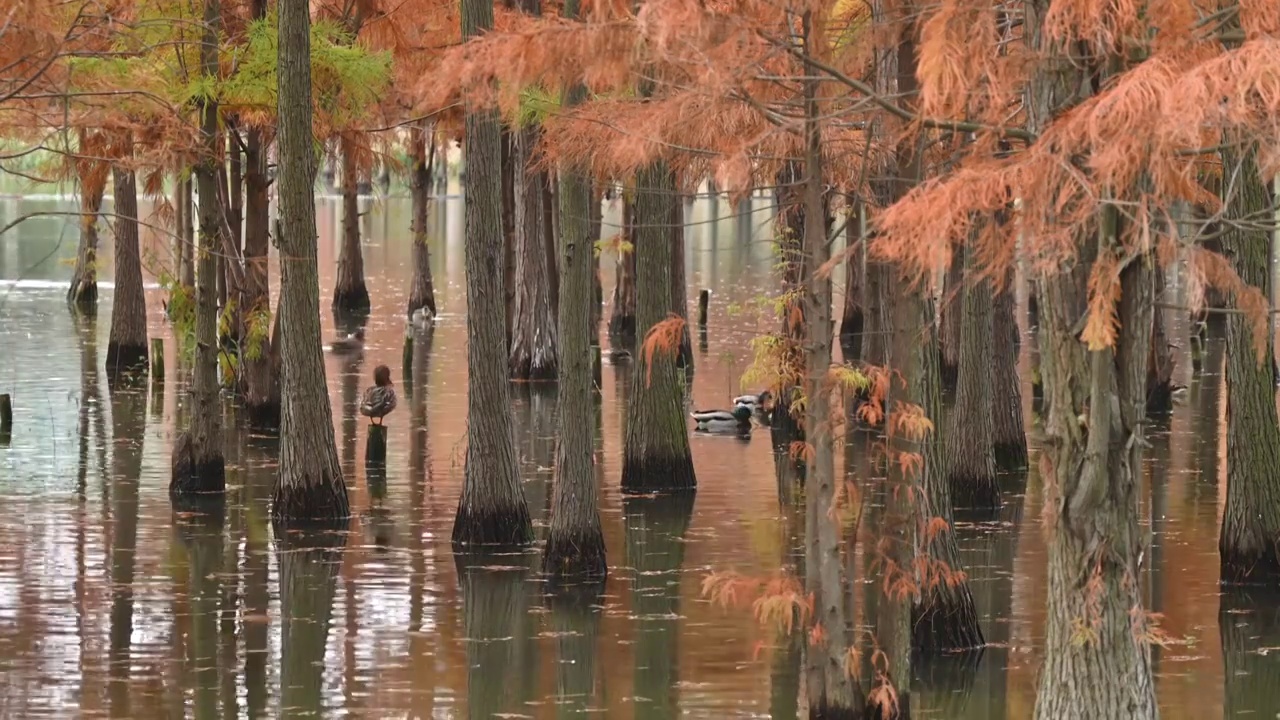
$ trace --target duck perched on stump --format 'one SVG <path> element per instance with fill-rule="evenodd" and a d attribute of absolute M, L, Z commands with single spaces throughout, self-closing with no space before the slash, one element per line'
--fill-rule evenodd
<path fill-rule="evenodd" d="M 732 411 L 718 410 L 703 410 L 691 412 L 691 416 L 697 423 L 697 430 L 709 432 L 749 432 L 751 428 L 752 408 L 744 404 L 737 404 Z"/>
<path fill-rule="evenodd" d="M 359 410 L 361 414 L 370 418 L 373 424 L 381 424 L 381 420 L 395 409 L 397 401 L 389 367 L 385 365 L 378 365 L 374 371 L 374 386 L 367 389 L 364 394 Z"/>

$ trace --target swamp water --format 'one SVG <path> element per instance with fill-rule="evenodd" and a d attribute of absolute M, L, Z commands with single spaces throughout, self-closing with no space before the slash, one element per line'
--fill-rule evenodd
<path fill-rule="evenodd" d="M 408 199 L 378 201 L 363 218 L 365 268 L 374 307 L 362 356 L 326 358 L 336 437 L 356 516 L 347 534 L 274 539 L 267 512 L 275 466 L 275 441 L 238 429 L 233 406 L 226 406 L 228 503 L 221 517 L 175 514 L 167 495 L 170 447 L 183 416 L 185 382 L 153 278 L 171 254 L 157 234 L 143 230 L 150 335 L 165 338 L 166 384 L 110 394 L 103 373 L 112 294 L 110 232 L 100 246 L 100 311 L 95 319 L 75 320 L 62 301 L 77 241 L 74 218 L 42 217 L 0 237 L 0 392 L 13 393 L 17 417 L 10 445 L 0 449 L 0 713 L 4 718 L 464 717 L 795 717 L 800 655 L 757 625 L 747 609 L 725 610 L 701 597 L 701 581 L 713 570 L 765 575 L 787 562 L 800 542 L 788 495 L 780 495 L 766 429 L 749 440 L 692 435 L 699 490 L 693 502 L 622 498 L 618 486 L 629 367 L 606 365 L 597 436 L 602 516 L 611 572 L 603 595 L 549 599 L 537 574 L 538 554 L 455 558 L 448 541 L 462 479 L 466 378 L 461 202 L 454 197 L 436 205 L 432 253 L 440 320 L 405 368 L 402 311 L 410 270 Z M 1280 708 L 1280 608 L 1272 598 L 1221 596 L 1217 584 L 1217 524 L 1223 500 L 1222 342 L 1211 341 L 1205 367 L 1172 417 L 1152 424 L 1144 521 L 1152 547 L 1143 563 L 1145 600 L 1175 643 L 1154 652 L 1163 718 L 1275 717 Z M 1009 496 L 1000 520 L 956 527 L 989 646 L 976 670 L 918 678 L 911 699 L 917 718 L 1030 718 L 1044 617 L 1046 574 L 1039 478 L 1031 472 L 1025 496 Z M 695 350 L 694 406 L 723 407 L 751 359 L 750 338 L 777 322 L 745 310 L 773 281 L 767 201 L 756 198 L 756 213 L 744 222 L 725 204 L 699 200 L 691 213 L 685 250 L 691 301 L 702 286 L 713 290 L 707 348 Z M 511 394 L 524 486 L 540 537 L 545 536 L 556 431 L 554 389 L 516 384 Z M 391 365 L 402 403 L 390 418 L 386 471 L 365 468 L 366 422 L 355 413 L 360 394 L 379 363 Z M 318 203 L 323 326 L 334 337 L 330 300 L 339 239 L 339 203 L 328 197 Z M 74 210 L 66 198 L 0 198 L 0 225 L 24 213 Z M 867 623 L 876 590 L 861 581 L 849 588 L 859 623 Z M 1032 419 L 1027 352 L 1023 342 L 1024 406 Z M 606 302 L 613 283 L 612 258 L 602 260 Z M 862 542 L 849 565 L 865 567 Z"/>

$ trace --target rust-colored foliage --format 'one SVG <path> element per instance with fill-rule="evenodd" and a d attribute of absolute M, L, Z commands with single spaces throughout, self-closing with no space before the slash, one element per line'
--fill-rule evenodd
<path fill-rule="evenodd" d="M 682 340 L 686 322 L 682 317 L 673 313 L 664 320 L 657 323 L 647 332 L 641 347 L 641 351 L 646 367 L 646 384 L 650 383 L 654 361 L 664 355 L 673 359 L 678 352 Z"/>

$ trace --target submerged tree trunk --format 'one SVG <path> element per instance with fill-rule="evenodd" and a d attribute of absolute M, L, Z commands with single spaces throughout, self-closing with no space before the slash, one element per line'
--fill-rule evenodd
<path fill-rule="evenodd" d="M 524 380 L 552 380 L 556 378 L 559 364 L 557 328 L 550 293 L 550 259 L 546 253 L 546 228 L 545 199 L 549 192 L 547 172 L 531 167 L 534 149 L 541 135 L 536 125 L 517 130 L 514 139 L 515 186 L 515 299 L 509 359 L 510 378 Z"/>
<path fill-rule="evenodd" d="M 510 409 L 510 395 L 503 338 L 504 297 L 502 291 L 503 243 L 502 228 L 502 158 L 498 112 L 467 107 L 465 118 L 465 160 L 467 171 L 464 217 L 467 305 L 468 414 L 465 477 L 452 535 L 454 546 L 478 544 L 521 546 L 533 541 L 531 519 L 520 481 Z M 463 38 L 478 34 L 493 27 L 493 7 L 488 0 L 463 0 L 461 18 Z"/>
<path fill-rule="evenodd" d="M 315 163 L 311 129 L 310 15 L 307 0 L 280 0 L 279 9 L 278 89 L 280 110 L 278 137 L 279 177 L 281 296 L 279 307 L 282 412 L 279 472 L 273 495 L 273 520 L 277 527 L 291 523 L 342 519 L 349 516 L 348 494 L 338 460 L 322 354 L 314 194 Z"/>
<path fill-rule="evenodd" d="M 616 256 L 615 269 L 616 281 L 611 302 L 612 308 L 608 331 L 611 340 L 617 344 L 629 347 L 635 343 L 637 336 L 637 258 L 635 253 L 636 225 L 634 218 L 636 210 L 636 201 L 634 197 L 630 199 L 623 192 L 622 225 L 618 232 L 624 243 L 629 244 L 630 248 L 624 248 L 621 243 Z"/>
<path fill-rule="evenodd" d="M 196 345 L 194 374 L 190 390 L 191 402 L 188 428 L 175 440 L 172 458 L 171 497 L 195 493 L 222 493 L 225 488 L 225 468 L 218 378 L 217 337 L 216 276 L 218 266 L 214 255 L 221 254 L 222 206 L 218 199 L 217 140 L 218 109 L 216 102 L 207 98 L 201 102 L 201 122 L 200 131 L 204 153 L 195 169 L 199 194 L 199 238 L 196 298 Z M 220 0 L 206 0 L 204 7 L 205 27 L 201 47 L 201 72 L 210 83 L 218 72 L 217 44 L 221 23 Z"/>
<path fill-rule="evenodd" d="M 1280 421 L 1277 417 L 1272 343 L 1263 339 L 1264 352 L 1260 357 L 1256 351 L 1248 317 L 1238 311 L 1227 317 L 1226 387 L 1227 391 L 1227 494 L 1219 542 L 1222 582 L 1280 586 L 1280 551 L 1276 545 L 1280 532 L 1280 477 L 1275 470 L 1280 466 Z M 1270 231 L 1264 228 L 1247 229 L 1231 223 L 1223 237 L 1223 246 L 1241 280 L 1269 297 L 1268 259 L 1270 252 Z M 1224 167 L 1236 177 L 1233 195 L 1225 199 L 1227 218 L 1247 218 L 1270 212 L 1271 200 L 1267 185 L 1259 178 L 1256 151 L 1250 148 L 1243 153 L 1223 153 Z M 1231 308 L 1241 310 L 1239 298 L 1227 297 Z"/>
<path fill-rule="evenodd" d="M 113 169 L 115 205 L 115 288 L 106 363 L 109 382 L 119 379 L 122 375 L 131 373 L 146 374 L 148 358 L 146 308 L 140 255 L 136 177 L 133 171 L 118 167 Z"/>
<path fill-rule="evenodd" d="M 555 465 L 558 474 L 553 489 L 551 520 L 543 561 L 543 571 L 554 578 L 581 577 L 603 580 L 607 572 L 605 545 L 598 511 L 594 467 L 594 436 L 586 429 L 593 426 L 593 413 L 591 331 L 592 260 L 594 245 L 589 235 L 590 181 L 573 167 L 566 167 L 561 174 L 559 184 L 561 245 L 559 318 L 561 358 L 558 391 L 558 455 Z M 586 96 L 585 88 L 576 85 L 568 94 L 568 104 L 577 104 Z M 564 13 L 571 17 L 577 16 L 577 2 Z"/>
<path fill-rule="evenodd" d="M 97 252 L 99 239 L 97 225 L 109 170 L 108 163 L 85 158 L 77 163 L 77 173 L 80 186 L 80 235 L 76 261 L 67 295 L 67 302 L 84 312 L 96 308 L 97 296 Z M 82 152 L 96 153 L 100 143 L 94 143 L 91 136 L 81 134 Z"/>
<path fill-rule="evenodd" d="M 412 213 L 411 230 L 413 237 L 412 258 L 413 272 L 406 314 L 410 318 L 420 309 L 424 309 L 429 316 L 433 317 L 437 314 L 430 260 L 428 223 L 432 197 L 432 179 L 436 157 L 433 126 L 429 128 L 424 120 L 411 129 L 411 140 L 412 178 L 411 183 Z"/>
<path fill-rule="evenodd" d="M 242 346 L 240 380 L 244 402 L 251 424 L 257 427 L 277 427 L 280 420 L 280 400 L 279 378 L 272 361 L 273 354 L 279 351 L 273 345 L 269 282 L 269 211 L 268 148 L 261 131 L 251 127 L 246 133 L 245 174 L 244 282 L 239 302 Z"/>
<path fill-rule="evenodd" d="M 634 361 L 631 400 L 628 404 L 621 486 L 624 492 L 672 492 L 693 491 L 697 486 L 689 443 L 688 428 L 683 411 L 683 383 L 675 365 L 680 343 L 677 336 L 674 340 L 654 338 L 656 351 L 637 353 Z M 636 209 L 637 328 L 646 335 L 669 317 L 671 303 L 672 236 L 666 226 L 673 214 L 670 204 L 676 202 L 673 175 L 664 163 L 658 162 L 643 169 L 637 174 Z"/>
<path fill-rule="evenodd" d="M 342 187 L 342 239 L 332 306 L 335 312 L 357 314 L 367 314 L 371 308 L 370 299 L 365 280 L 359 223 L 358 168 L 354 140 L 344 135 L 340 140 Z"/>
<path fill-rule="evenodd" d="M 1024 468 L 1027 464 L 1027 444 L 1022 412 L 1021 388 L 1017 370 L 1020 337 L 1015 315 L 1015 301 L 1012 272 L 1009 272 L 1003 285 L 993 298 L 992 334 L 990 344 L 993 356 L 992 369 L 992 443 L 997 467 L 1012 469 Z"/>
<path fill-rule="evenodd" d="M 946 434 L 948 460 L 949 482 L 955 506 L 989 512 L 998 510 L 1000 503 L 993 450 L 993 358 L 991 330 L 993 326 L 993 308 L 990 283 L 987 279 L 978 277 L 975 254 L 966 251 L 964 265 L 966 281 L 959 307 L 963 310 L 956 399 Z"/>
<path fill-rule="evenodd" d="M 943 388 L 954 388 L 958 380 L 960 356 L 963 311 L 962 304 L 965 292 L 964 281 L 964 249 L 956 247 L 944 278 L 939 309 L 939 333 L 941 353 L 940 369 Z"/>

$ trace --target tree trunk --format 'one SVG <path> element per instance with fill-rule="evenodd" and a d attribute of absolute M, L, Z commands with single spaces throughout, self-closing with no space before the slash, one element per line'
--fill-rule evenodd
<path fill-rule="evenodd" d="M 561 268 L 558 327 L 560 331 L 561 355 L 558 391 L 558 456 L 555 464 L 558 474 L 553 489 L 551 523 L 543 560 L 543 571 L 554 578 L 579 577 L 602 580 L 607 572 L 605 545 L 598 511 L 594 467 L 594 436 L 584 429 L 592 426 L 594 407 L 592 388 L 591 311 L 593 243 L 589 235 L 590 221 L 591 182 L 575 168 L 565 167 L 559 180 Z M 567 104 L 578 104 L 585 96 L 585 89 L 578 85 L 569 91 Z M 577 16 L 576 4 L 566 10 L 566 15 Z"/>
<path fill-rule="evenodd" d="M 191 398 L 188 428 L 175 440 L 172 458 L 171 497 L 200 493 L 221 493 L 226 488 L 217 356 L 216 256 L 221 254 L 223 221 L 217 188 L 218 180 L 218 110 L 216 102 L 206 97 L 201 103 L 200 132 L 204 153 L 195 169 L 199 194 L 199 220 L 200 228 L 196 298 L 196 345 L 194 374 L 190 390 Z M 201 72 L 211 83 L 218 72 L 218 34 L 221 28 L 220 0 L 206 0 L 204 7 L 205 28 L 201 46 Z"/>
<path fill-rule="evenodd" d="M 1221 578 L 1224 583 L 1280 586 L 1280 553 L 1275 542 L 1280 533 L 1280 478 L 1275 469 L 1280 466 L 1280 420 L 1277 415 L 1272 365 L 1275 354 L 1271 342 L 1264 342 L 1265 352 L 1260 358 L 1256 352 L 1249 317 L 1239 312 L 1227 316 L 1226 386 L 1227 390 L 1227 495 L 1220 535 Z M 1241 280 L 1269 297 L 1268 259 L 1270 252 L 1270 231 L 1264 228 L 1250 230 L 1231 224 L 1223 237 L 1223 246 Z M 1225 199 L 1227 219 L 1248 218 L 1267 212 L 1272 205 L 1267 185 L 1259 178 L 1256 151 L 1251 148 L 1242 153 L 1223 152 L 1224 167 L 1236 176 L 1235 191 Z M 1239 299 L 1233 296 L 1227 298 L 1230 308 L 1240 310 Z"/>
<path fill-rule="evenodd" d="M 80 235 L 76 261 L 67 295 L 67 302 L 82 311 L 91 311 L 96 308 L 97 296 L 97 261 L 98 235 L 97 225 L 109 169 L 107 163 L 85 159 L 76 164 L 80 188 Z M 96 152 L 86 141 L 82 133 L 81 142 L 87 152 Z"/>
<path fill-rule="evenodd" d="M 616 344 L 627 347 L 633 346 L 636 340 L 637 308 L 637 260 L 635 252 L 636 228 L 634 217 L 636 209 L 636 200 L 634 194 L 630 200 L 624 192 L 623 197 L 622 226 L 619 230 L 622 240 L 631 247 L 625 248 L 620 245 L 616 258 L 615 267 L 616 282 L 611 302 L 612 310 L 608 328 L 610 339 Z"/>
<path fill-rule="evenodd" d="M 840 339 L 846 362 L 859 360 L 864 331 L 865 279 L 865 244 L 862 237 L 862 206 L 859 202 L 854 204 L 848 218 L 847 240 L 850 253 L 845 263 L 845 299 L 840 330 Z"/>
<path fill-rule="evenodd" d="M 560 189 L 556 173 L 547 172 L 548 192 L 544 194 L 544 206 L 545 230 L 544 234 L 546 263 L 548 271 L 552 316 L 558 318 L 561 269 L 559 263 L 560 214 Z"/>
<path fill-rule="evenodd" d="M 780 249 L 783 287 L 788 296 L 782 312 L 781 355 L 779 362 L 782 367 L 792 371 L 804 366 L 803 349 L 805 338 L 804 315 L 800 299 L 807 267 L 802 243 L 809 220 L 803 199 L 802 186 L 804 180 L 799 162 L 788 162 L 778 174 L 777 191 L 778 221 L 781 226 Z M 789 447 L 790 443 L 804 439 L 805 426 L 793 411 L 793 406 L 802 390 L 789 380 L 784 380 L 777 393 L 778 399 L 770 420 L 770 434 L 774 447 Z"/>
<path fill-rule="evenodd" d="M 684 196 L 679 196 L 673 205 L 673 214 L 670 223 L 670 231 L 672 235 L 672 256 L 671 279 L 672 301 L 671 312 L 684 320 L 685 324 L 681 332 L 681 338 L 676 367 L 692 371 L 694 363 L 690 334 L 688 324 L 688 299 L 685 254 L 684 209 Z"/>
<path fill-rule="evenodd" d="M 311 127 L 310 15 L 306 0 L 281 0 L 279 7 L 278 90 L 280 111 L 277 142 L 279 185 L 281 299 L 279 305 L 282 410 L 279 472 L 273 495 L 273 520 L 277 527 L 296 522 L 343 519 L 349 516 L 348 494 L 337 456 L 321 343 L 314 191 L 315 164 Z"/>
<path fill-rule="evenodd" d="M 680 584 L 674 581 L 681 575 L 685 553 L 685 537 L 691 521 L 696 496 L 691 493 L 663 496 L 625 496 L 622 501 L 627 564 L 633 571 L 630 594 L 630 606 L 635 616 L 634 671 L 633 686 L 637 697 L 635 717 L 657 720 L 669 720 L 680 716 L 678 691 L 680 675 L 678 670 L 681 597 Z"/>
<path fill-rule="evenodd" d="M 593 301 L 591 318 L 592 336 L 592 345 L 599 345 L 598 332 L 603 312 L 603 292 L 599 254 L 593 252 L 592 262 L 593 272 Z M 603 204 L 600 199 L 599 184 L 592 182 L 591 187 L 591 203 L 589 207 L 590 218 L 589 237 L 593 248 L 600 238 L 603 221 Z"/>
<path fill-rule="evenodd" d="M 993 308 L 990 282 L 977 276 L 978 270 L 974 253 L 966 252 L 964 296 L 958 304 L 963 313 L 956 401 L 950 417 L 946 435 L 948 459 L 949 482 L 955 507 L 990 513 L 998 510 L 1000 503 L 993 450 L 993 358 L 991 330 L 993 326 Z"/>
<path fill-rule="evenodd" d="M 181 230 L 181 238 L 180 242 L 181 252 L 180 262 L 181 276 L 180 282 L 182 287 L 194 291 L 195 285 L 195 224 L 193 214 L 195 210 L 193 202 L 193 178 L 189 175 L 181 181 L 180 202 L 184 209 L 184 220 Z"/>
<path fill-rule="evenodd" d="M 521 380 L 553 380 L 557 377 L 559 362 L 558 351 L 559 339 L 550 294 L 550 259 L 546 253 L 546 228 L 545 199 L 549 192 L 547 172 L 531 167 L 533 152 L 541 133 L 537 126 L 528 126 L 514 133 L 515 193 L 515 299 L 509 359 L 510 378 Z"/>
<path fill-rule="evenodd" d="M 454 546 L 475 544 L 521 546 L 533 541 L 531 519 L 520 481 L 510 411 L 510 390 L 506 375 L 507 346 L 502 342 L 504 308 L 501 282 L 504 253 L 502 189 L 502 141 L 497 111 L 467 107 L 465 117 L 465 159 L 468 183 L 465 195 L 464 220 L 467 303 L 468 414 L 465 477 L 452 536 Z M 461 20 L 463 38 L 481 33 L 493 27 L 493 7 L 488 0 L 463 0 Z"/>
<path fill-rule="evenodd" d="M 501 204 L 500 208 L 501 218 L 503 258 L 503 282 L 504 306 L 505 348 L 510 348 L 514 321 L 516 296 L 515 209 L 516 205 L 515 182 L 515 137 L 507 125 L 503 124 L 500 127 L 500 142 Z M 471 166 L 467 166 L 469 176 Z"/>
<path fill-rule="evenodd" d="M 990 346 L 993 354 L 992 371 L 992 439 L 995 461 L 998 468 L 1017 469 L 1025 468 L 1028 462 L 1026 436 L 1024 427 L 1021 394 L 1017 366 L 1020 343 L 1020 335 L 1015 316 L 1015 302 L 1013 282 L 1013 273 L 1009 272 L 1001 290 L 993 297 L 993 320 Z"/>
<path fill-rule="evenodd" d="M 682 492 L 695 490 L 696 482 L 682 400 L 684 384 L 676 367 L 679 342 L 669 347 L 661 346 L 651 353 L 641 351 L 635 356 L 631 398 L 627 408 L 627 423 L 621 484 L 623 492 Z M 668 318 L 671 305 L 672 236 L 667 227 L 673 214 L 671 203 L 676 202 L 674 177 L 665 164 L 660 162 L 642 169 L 637 176 L 635 217 L 636 221 L 637 327 L 647 336 L 651 329 Z"/>
<path fill-rule="evenodd" d="M 274 428 L 279 426 L 281 408 L 279 377 L 271 360 L 278 350 L 273 344 L 269 281 L 269 182 L 267 174 L 268 148 L 259 129 L 249 128 L 246 133 L 245 172 L 244 284 L 239 302 L 242 346 L 240 375 L 243 398 L 251 425 L 261 428 Z"/>
<path fill-rule="evenodd" d="M 1167 414 L 1172 412 L 1174 391 L 1173 374 L 1176 362 L 1173 355 L 1173 346 L 1165 329 L 1166 325 L 1165 320 L 1166 310 L 1158 307 L 1154 314 L 1150 357 L 1148 365 L 1147 394 L 1147 412 L 1158 414 Z M 1164 270 L 1156 273 L 1155 284 L 1155 296 L 1158 302 L 1166 302 L 1165 293 L 1166 280 Z"/>
<path fill-rule="evenodd" d="M 964 248 L 956 247 L 954 251 L 944 279 L 939 310 L 939 330 L 941 353 L 940 371 L 944 388 L 954 388 L 958 382 L 963 312 L 962 299 L 965 293 L 964 280 Z"/>
<path fill-rule="evenodd" d="M 133 171 L 117 167 L 113 169 L 115 205 L 115 283 L 109 341 L 106 359 L 108 382 L 119 380 L 123 374 L 137 373 L 141 375 L 146 373 L 148 360 L 146 307 L 140 256 L 136 176 Z"/>
<path fill-rule="evenodd" d="M 412 212 L 411 230 L 413 237 L 412 259 L 413 271 L 406 314 L 410 319 L 418 309 L 424 309 L 429 316 L 434 317 L 437 312 L 430 261 L 429 234 L 429 218 L 432 196 L 432 177 L 436 160 L 436 148 L 434 140 L 434 127 L 424 121 L 411 129 L 412 178 L 411 182 Z"/>
<path fill-rule="evenodd" d="M 360 233 L 359 214 L 358 171 L 353 140 L 344 136 L 340 139 L 342 207 L 342 238 L 332 305 L 334 312 L 359 315 L 369 313 L 371 306 L 370 299 L 365 280 Z"/>

